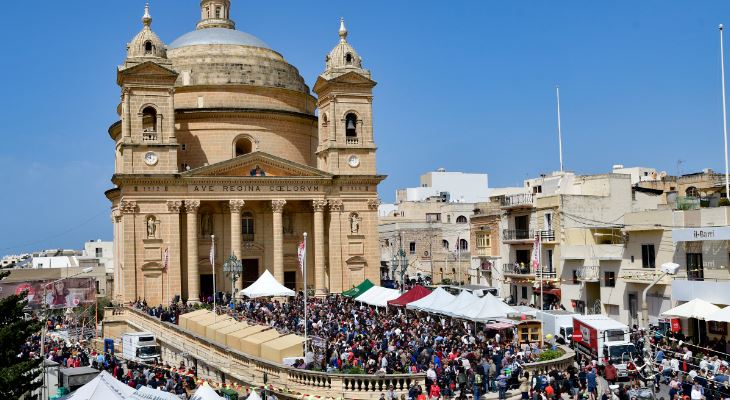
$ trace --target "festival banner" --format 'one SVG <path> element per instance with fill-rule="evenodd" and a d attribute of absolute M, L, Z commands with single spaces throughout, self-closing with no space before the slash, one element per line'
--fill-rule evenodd
<path fill-rule="evenodd" d="M 69 278 L 53 283 L 53 280 L 20 282 L 10 283 L 0 283 L 0 299 L 4 298 L 27 291 L 28 308 L 35 309 L 42 308 L 44 289 L 44 285 L 47 285 L 46 292 L 45 301 L 49 308 L 54 309 L 72 308 L 77 306 L 93 304 L 96 302 L 96 287 L 94 278 Z"/>

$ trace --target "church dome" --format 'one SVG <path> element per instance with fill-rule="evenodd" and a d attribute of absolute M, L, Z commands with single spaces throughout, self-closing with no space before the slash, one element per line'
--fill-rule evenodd
<path fill-rule="evenodd" d="M 152 31 L 151 27 L 152 19 L 149 12 L 149 4 L 145 8 L 145 12 L 142 18 L 143 28 L 132 40 L 127 46 L 127 59 L 150 58 L 166 58 L 166 49 L 164 44 L 157 34 Z"/>
<path fill-rule="evenodd" d="M 201 45 L 238 45 L 270 49 L 270 47 L 262 40 L 248 33 L 231 29 L 223 28 L 207 28 L 193 31 L 182 35 L 171 43 L 167 48 L 174 49 L 188 46 Z"/>

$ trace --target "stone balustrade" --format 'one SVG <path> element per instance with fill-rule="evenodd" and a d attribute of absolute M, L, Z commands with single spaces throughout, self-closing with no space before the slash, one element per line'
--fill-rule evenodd
<path fill-rule="evenodd" d="M 249 355 L 229 348 L 208 339 L 199 337 L 179 326 L 161 321 L 138 310 L 129 308 L 118 309 L 106 308 L 103 324 L 103 336 L 118 341 L 123 333 L 129 331 L 148 331 L 154 333 L 160 342 L 163 352 L 163 360 L 175 366 L 181 361 L 197 363 L 198 376 L 204 379 L 210 378 L 217 382 L 239 383 L 242 385 L 263 386 L 265 377 L 267 384 L 272 385 L 278 397 L 299 398 L 304 394 L 332 398 L 352 399 L 357 400 L 376 399 L 392 384 L 398 394 L 406 393 L 411 383 L 425 385 L 425 374 L 358 375 L 329 373 L 297 369 Z"/>

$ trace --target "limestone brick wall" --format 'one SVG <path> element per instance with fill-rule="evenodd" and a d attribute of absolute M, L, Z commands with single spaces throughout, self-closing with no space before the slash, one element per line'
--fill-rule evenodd
<path fill-rule="evenodd" d="M 176 86 L 244 84 L 272 87 L 281 87 L 302 92 L 308 92 L 308 88 L 296 68 L 286 62 L 281 55 L 270 49 L 246 46 L 230 45 L 207 45 L 203 46 L 186 46 L 168 51 L 168 58 L 172 61 L 174 69 L 180 73 Z"/>
<path fill-rule="evenodd" d="M 234 157 L 235 143 L 238 138 L 247 138 L 253 143 L 252 150 L 266 152 L 301 164 L 314 166 L 316 162 L 311 150 L 316 140 L 316 121 L 295 118 L 239 115 L 234 118 L 219 118 L 223 116 L 204 118 L 193 118 L 179 117 L 177 125 L 178 129 L 177 135 L 180 143 L 185 149 L 180 148 L 178 158 L 180 163 L 188 164 L 191 168 L 195 168 L 224 161 Z"/>
<path fill-rule="evenodd" d="M 177 109 L 243 108 L 277 110 L 308 114 L 313 115 L 315 110 L 316 100 L 310 94 L 281 88 L 262 87 L 249 85 L 239 85 L 235 86 L 211 86 L 177 87 L 175 94 L 175 105 Z"/>

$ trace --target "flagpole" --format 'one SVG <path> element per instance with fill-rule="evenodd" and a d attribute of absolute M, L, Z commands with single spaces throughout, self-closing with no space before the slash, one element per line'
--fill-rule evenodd
<path fill-rule="evenodd" d="M 305 350 L 305 358 L 308 346 L 307 340 L 308 338 L 308 322 L 307 299 L 307 265 L 306 260 L 307 238 L 307 234 L 305 231 L 303 234 L 303 241 L 304 245 L 302 263 L 304 286 L 303 284 L 304 290 L 303 298 L 304 302 L 304 328 Z"/>
<path fill-rule="evenodd" d="M 719 24 L 720 40 L 721 66 L 722 99 L 723 115 L 724 150 L 725 166 L 725 178 L 726 198 L 730 199 L 730 180 L 728 162 L 728 147 L 727 128 L 726 105 L 725 80 L 724 63 L 723 27 L 723 24 Z"/>
<path fill-rule="evenodd" d="M 214 235 L 211 235 L 211 243 L 210 260 L 213 273 L 213 302 L 214 322 L 217 318 L 216 303 L 216 295 L 217 297 L 216 288 L 215 263 L 215 239 Z"/>
<path fill-rule="evenodd" d="M 562 138 L 561 125 L 560 102 L 560 97 L 559 86 L 556 86 L 557 108 L 557 116 L 559 147 L 560 172 L 564 171 L 563 159 Z"/>

